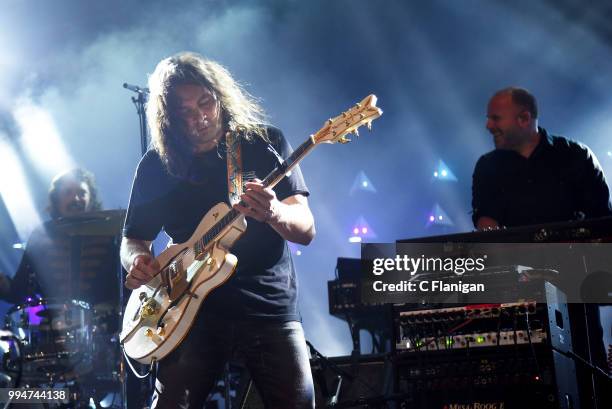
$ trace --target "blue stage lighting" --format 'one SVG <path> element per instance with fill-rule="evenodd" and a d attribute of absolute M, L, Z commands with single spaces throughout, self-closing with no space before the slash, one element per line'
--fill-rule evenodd
<path fill-rule="evenodd" d="M 457 178 L 447 165 L 446 165 L 444 161 L 440 160 L 439 160 L 437 169 L 434 171 L 433 175 L 435 179 L 443 181 L 448 181 L 455 182 L 458 180 Z"/>
<path fill-rule="evenodd" d="M 377 237 L 369 224 L 362 215 L 357 220 L 353 225 L 351 232 L 351 235 L 348 239 L 349 242 L 354 243 L 359 243 L 366 239 L 372 239 Z"/>
<path fill-rule="evenodd" d="M 360 171 L 357 175 L 352 186 L 350 190 L 350 195 L 352 195 L 359 191 L 363 192 L 376 193 L 377 191 L 372 183 L 366 175 L 364 171 Z"/>
<path fill-rule="evenodd" d="M 437 202 L 430 213 L 426 226 L 428 227 L 433 225 L 444 226 L 453 226 L 454 223 L 447 214 Z"/>

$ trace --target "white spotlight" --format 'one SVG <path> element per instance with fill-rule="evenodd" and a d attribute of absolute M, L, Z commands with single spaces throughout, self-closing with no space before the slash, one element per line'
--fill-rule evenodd
<path fill-rule="evenodd" d="M 60 136 L 52 116 L 45 110 L 40 107 L 35 105 L 29 99 L 23 99 L 17 103 L 17 107 L 13 112 L 15 119 L 21 130 L 21 142 L 24 150 L 30 158 L 41 174 L 52 176 L 66 169 L 75 165 L 74 162 L 68 154 Z"/>
<path fill-rule="evenodd" d="M 24 174 L 23 169 L 14 149 L 9 142 L 2 140 L 2 135 L 0 135 L 0 162 L 2 166 L 3 173 L 0 177 L 0 194 L 10 216 L 14 224 L 21 241 L 27 239 L 34 228 L 42 222 L 36 209 L 31 195 L 28 186 L 27 180 Z"/>

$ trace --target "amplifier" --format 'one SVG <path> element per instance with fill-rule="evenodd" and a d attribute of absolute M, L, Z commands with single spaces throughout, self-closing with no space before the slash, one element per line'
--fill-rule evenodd
<path fill-rule="evenodd" d="M 403 353 L 417 353 L 421 352 L 495 346 L 506 346 L 518 344 L 534 344 L 546 342 L 548 336 L 541 319 L 546 317 L 546 305 L 539 305 L 534 302 L 519 302 L 502 304 L 483 304 L 430 309 L 403 311 L 399 312 L 395 320 L 397 324 L 397 333 L 396 351 Z"/>
<path fill-rule="evenodd" d="M 565 295 L 549 283 L 544 283 L 545 303 L 522 301 L 513 303 L 448 306 L 441 308 L 423 308 L 397 312 L 394 320 L 396 324 L 396 351 L 395 372 L 397 389 L 411 398 L 401 401 L 400 408 L 429 409 L 510 409 L 519 408 L 580 409 L 575 363 L 563 354 L 572 350 L 568 313 Z"/>
<path fill-rule="evenodd" d="M 328 281 L 328 290 L 329 312 L 330 314 L 343 319 L 346 314 L 357 310 L 364 306 L 361 303 L 361 282 L 357 280 L 348 280 L 340 280 Z"/>
<path fill-rule="evenodd" d="M 555 362 L 550 351 L 540 345 L 533 345 L 533 349 L 528 345 L 516 345 L 502 350 L 488 348 L 465 349 L 461 351 L 448 351 L 436 354 L 404 354 L 397 363 L 398 389 L 410 397 L 401 402 L 399 407 L 407 409 L 466 409 L 489 408 L 504 409 L 537 408 L 542 409 L 577 408 L 578 402 L 576 395 L 560 388 L 556 382 L 556 372 L 571 374 L 575 377 L 575 368 L 569 358 L 559 362 Z"/>

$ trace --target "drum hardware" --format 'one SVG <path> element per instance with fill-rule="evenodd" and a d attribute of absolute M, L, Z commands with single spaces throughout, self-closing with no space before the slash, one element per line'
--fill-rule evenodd
<path fill-rule="evenodd" d="M 23 347 L 20 339 L 11 332 L 6 330 L 0 330 L 0 343 L 2 344 L 3 348 L 6 347 L 6 351 L 3 355 L 2 360 L 2 370 L 8 373 L 0 373 L 2 376 L 2 381 L 0 381 L 3 387 L 17 387 L 21 385 L 22 371 L 22 351 Z M 15 356 L 14 360 L 16 364 L 14 371 L 9 370 L 8 364 L 13 352 Z M 8 375 L 14 373 L 14 376 Z"/>
<path fill-rule="evenodd" d="M 91 310 L 89 304 L 79 300 L 62 301 L 58 300 L 30 299 L 26 303 L 18 305 L 10 309 L 5 319 L 5 328 L 13 333 L 23 346 L 20 361 L 24 379 L 34 382 L 45 382 L 66 381 L 91 371 L 93 354 L 91 339 Z M 9 359 L 6 364 L 9 368 L 15 364 Z"/>
<path fill-rule="evenodd" d="M 15 383 L 17 372 L 24 372 L 20 384 L 32 387 L 65 387 L 71 390 L 68 401 L 57 407 L 89 408 L 92 401 L 100 408 L 106 395 L 112 396 L 107 401 L 113 408 L 126 407 L 125 390 L 125 374 L 121 365 L 121 355 L 116 334 L 121 322 L 122 271 L 117 259 L 125 210 L 112 210 L 90 213 L 54 220 L 45 225 L 45 231 L 50 232 L 48 237 L 66 245 L 66 257 L 61 254 L 54 259 L 46 260 L 47 254 L 43 251 L 30 253 L 30 262 L 26 265 L 28 277 L 26 292 L 29 296 L 8 311 L 5 317 L 5 331 L 12 333 L 22 347 L 19 355 L 15 350 L 16 341 L 3 341 L 0 334 L 0 353 L 4 352 L 3 358 L 4 370 L 0 369 L 0 383 L 3 371 Z M 61 282 L 53 281 L 51 277 L 62 277 Z M 40 298 L 37 293 L 47 294 L 48 298 Z M 42 255 L 37 261 L 32 261 L 35 255 Z"/>
<path fill-rule="evenodd" d="M 22 304 L 15 306 L 10 310 L 5 319 L 7 329 L 0 333 L 0 342 L 12 343 L 10 349 L 4 346 L 3 371 L 11 383 L 5 387 L 25 386 L 32 387 L 64 387 L 70 389 L 70 399 L 57 407 L 89 408 L 91 396 L 99 407 L 102 400 L 109 401 L 113 408 L 123 402 L 120 385 L 123 381 L 123 374 L 117 363 L 120 359 L 117 334 L 105 331 L 117 314 L 104 306 L 97 310 L 79 300 L 66 301 L 45 299 L 30 299 Z"/>

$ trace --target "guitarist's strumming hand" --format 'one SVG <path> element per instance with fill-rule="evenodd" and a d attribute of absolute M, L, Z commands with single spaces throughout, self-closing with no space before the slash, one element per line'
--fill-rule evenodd
<path fill-rule="evenodd" d="M 125 284 L 128 289 L 135 289 L 148 282 L 154 277 L 155 277 L 160 270 L 160 266 L 156 259 L 151 254 L 142 254 L 135 257 L 129 269 Z"/>

